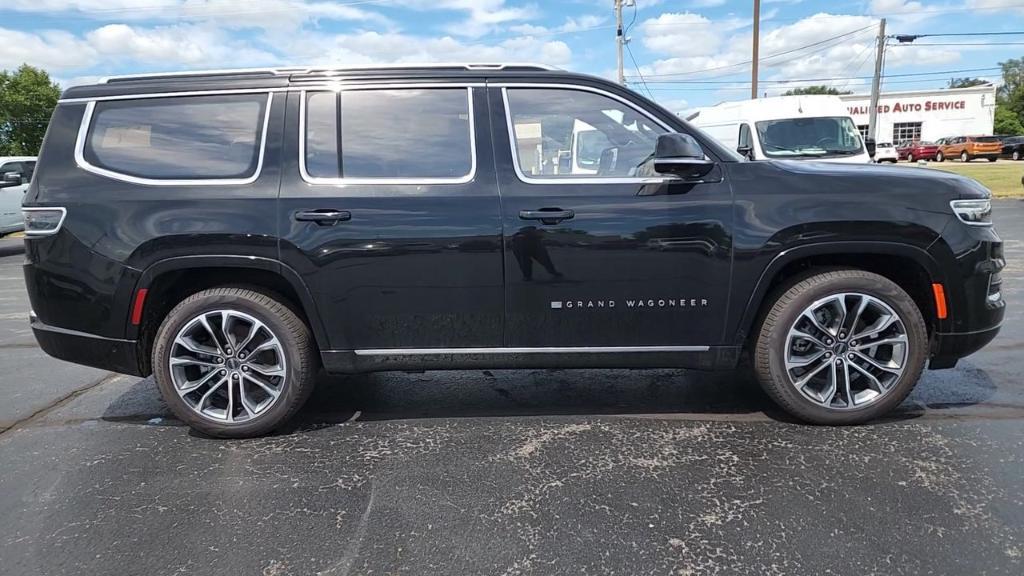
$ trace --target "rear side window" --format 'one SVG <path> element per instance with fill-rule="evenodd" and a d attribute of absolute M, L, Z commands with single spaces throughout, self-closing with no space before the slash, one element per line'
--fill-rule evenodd
<path fill-rule="evenodd" d="M 253 178 L 258 171 L 262 139 L 269 100 L 266 93 L 100 101 L 95 103 L 82 153 L 85 160 L 95 167 L 118 174 L 153 180 L 241 179 Z"/>
<path fill-rule="evenodd" d="M 471 178 L 475 167 L 471 115 L 471 94 L 468 88 L 429 88 L 425 89 L 393 89 L 345 90 L 338 92 L 310 92 L 305 97 L 304 167 L 308 176 L 314 178 L 376 180 L 398 179 L 411 180 L 465 181 Z"/>

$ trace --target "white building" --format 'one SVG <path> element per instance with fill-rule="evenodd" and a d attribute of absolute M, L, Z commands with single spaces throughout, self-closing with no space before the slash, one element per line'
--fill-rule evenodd
<path fill-rule="evenodd" d="M 996 87 L 990 85 L 967 88 L 896 92 L 887 92 L 880 95 L 877 119 L 876 141 L 898 143 L 905 140 L 917 140 L 932 141 L 948 136 L 989 135 L 993 133 Z M 869 120 L 870 94 L 855 94 L 840 96 L 861 132 L 866 136 Z"/>

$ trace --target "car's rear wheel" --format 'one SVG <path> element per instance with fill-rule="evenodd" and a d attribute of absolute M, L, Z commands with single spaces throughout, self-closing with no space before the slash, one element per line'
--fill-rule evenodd
<path fill-rule="evenodd" d="M 990 162 L 995 162 L 997 161 L 997 157 L 990 157 L 986 159 Z"/>
<path fill-rule="evenodd" d="M 971 159 L 967 152 L 966 151 L 962 151 L 960 155 L 960 158 L 961 162 L 969 162 Z"/>
<path fill-rule="evenodd" d="M 927 355 L 928 337 L 923 318 L 912 298 L 896 284 L 882 276 L 859 270 L 840 270 L 820 273 L 798 279 L 780 292 L 765 316 L 754 344 L 754 369 L 761 386 L 784 410 L 796 417 L 812 423 L 834 425 L 857 424 L 879 417 L 898 405 L 910 393 L 923 371 Z"/>
<path fill-rule="evenodd" d="M 291 309 L 274 296 L 242 288 L 215 288 L 196 293 L 180 303 L 167 315 L 156 334 L 152 357 L 155 379 L 165 401 L 175 415 L 195 429 L 212 436 L 237 438 L 263 435 L 281 426 L 295 414 L 311 393 L 318 365 L 311 335 L 307 326 Z"/>

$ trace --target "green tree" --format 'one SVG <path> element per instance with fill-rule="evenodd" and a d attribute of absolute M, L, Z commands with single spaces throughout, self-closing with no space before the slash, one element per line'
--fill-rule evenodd
<path fill-rule="evenodd" d="M 1015 92 L 1019 94 L 1022 87 L 1024 87 L 1024 58 L 1018 59 L 1011 59 L 1005 62 L 1000 62 L 999 65 L 1002 70 L 1003 84 L 999 89 L 997 93 L 1002 98 L 1009 98 Z"/>
<path fill-rule="evenodd" d="M 994 133 L 1000 135 L 1024 135 L 1024 126 L 1017 115 L 1002 104 L 996 106 L 994 122 Z"/>
<path fill-rule="evenodd" d="M 963 77 L 965 78 L 953 78 L 949 80 L 948 88 L 965 88 L 991 84 L 988 81 L 976 78 Z"/>
<path fill-rule="evenodd" d="M 38 154 L 49 120 L 60 96 L 60 88 L 53 82 L 45 71 L 24 64 L 14 72 L 0 71 L 0 155 L 34 155 Z"/>
<path fill-rule="evenodd" d="M 783 95 L 785 96 L 796 95 L 836 95 L 851 94 L 853 91 L 841 91 L 836 88 L 823 85 L 816 85 L 791 89 L 786 91 Z"/>

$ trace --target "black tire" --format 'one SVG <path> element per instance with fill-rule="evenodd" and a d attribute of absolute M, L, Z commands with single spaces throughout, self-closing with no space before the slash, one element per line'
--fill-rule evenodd
<path fill-rule="evenodd" d="M 945 158 L 944 154 L 941 152 L 937 152 L 935 159 L 936 162 L 943 162 Z"/>
<path fill-rule="evenodd" d="M 960 158 L 961 162 L 969 162 L 972 160 L 970 156 L 966 151 L 962 151 L 960 155 Z"/>
<path fill-rule="evenodd" d="M 880 417 L 900 404 L 914 388 L 924 368 L 928 353 L 928 334 L 922 315 L 912 298 L 896 284 L 882 276 L 861 270 L 837 270 L 802 276 L 775 292 L 774 299 L 768 301 L 771 307 L 765 315 L 754 343 L 752 354 L 755 374 L 764 391 L 784 410 L 793 416 L 809 423 L 828 425 L 845 425 L 858 424 Z M 788 331 L 803 311 L 814 302 L 830 295 L 845 292 L 857 292 L 877 298 L 893 309 L 904 322 L 908 341 L 908 353 L 904 372 L 881 398 L 860 408 L 841 410 L 826 407 L 807 399 L 790 381 L 783 364 Z"/>
<path fill-rule="evenodd" d="M 915 161 L 914 155 L 910 154 L 907 159 L 909 163 L 914 163 Z"/>
<path fill-rule="evenodd" d="M 989 157 L 988 160 L 990 162 L 995 162 L 997 161 L 997 157 Z"/>
<path fill-rule="evenodd" d="M 1021 160 L 1021 152 L 1018 150 L 1014 150 L 1012 154 L 1012 160 L 1017 161 Z"/>
<path fill-rule="evenodd" d="M 264 435 L 280 427 L 291 419 L 312 393 L 316 375 L 319 369 L 319 360 L 309 328 L 277 295 L 237 287 L 221 287 L 201 291 L 183 300 L 164 319 L 155 336 L 152 359 L 155 380 L 164 400 L 175 415 L 194 429 L 210 436 L 224 438 L 246 438 Z M 279 340 L 285 356 L 287 374 L 279 398 L 264 411 L 243 422 L 230 423 L 211 419 L 197 413 L 177 393 L 171 377 L 169 362 L 173 340 L 184 325 L 202 313 L 218 309 L 242 312 L 260 320 Z"/>

